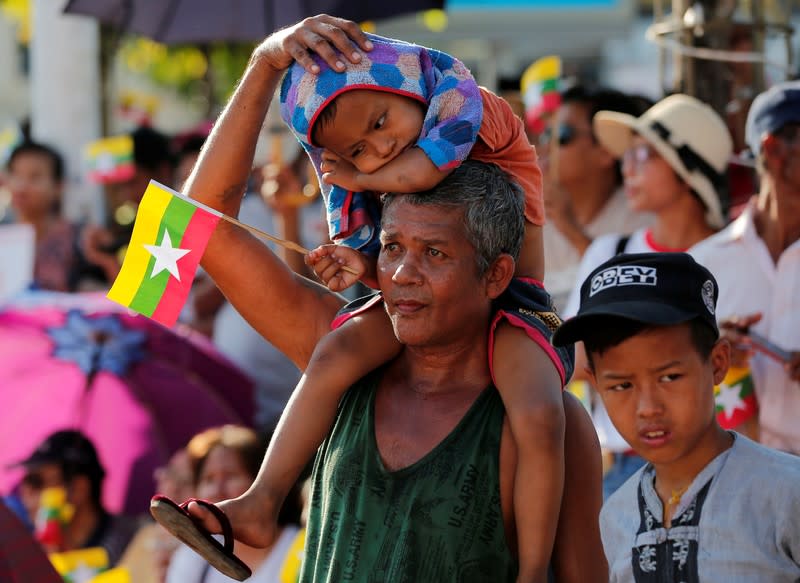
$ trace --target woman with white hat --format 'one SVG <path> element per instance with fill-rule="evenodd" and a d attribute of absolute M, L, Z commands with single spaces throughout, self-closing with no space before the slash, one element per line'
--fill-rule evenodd
<path fill-rule="evenodd" d="M 597 113 L 593 121 L 594 131 L 599 142 L 623 161 L 624 188 L 630 210 L 653 213 L 655 221 L 650 227 L 636 231 L 628 237 L 612 234 L 596 238 L 584 254 L 573 291 L 562 314 L 566 319 L 577 313 L 580 283 L 599 265 L 616 254 L 673 251 L 684 251 L 725 226 L 727 212 L 726 169 L 733 150 L 732 141 L 724 121 L 711 107 L 688 95 L 677 94 L 665 98 L 657 103 L 638 118 L 617 112 L 603 111 Z M 629 447 L 617 433 L 600 404 L 595 406 L 593 416 L 603 449 L 613 454 L 613 465 L 604 478 L 604 496 L 608 496 L 645 462 L 638 457 L 630 454 Z M 577 360 L 573 380 L 582 380 L 583 366 Z M 577 350 L 576 356 L 583 360 L 582 350 Z"/>

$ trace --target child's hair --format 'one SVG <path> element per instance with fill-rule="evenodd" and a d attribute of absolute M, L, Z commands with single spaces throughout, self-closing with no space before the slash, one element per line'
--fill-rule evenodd
<path fill-rule="evenodd" d="M 337 99 L 334 99 L 324 107 L 318 114 L 311 131 L 311 137 L 314 144 L 319 144 L 319 132 L 331 123 L 332 123 L 335 118 L 337 110 Z"/>
<path fill-rule="evenodd" d="M 478 273 L 483 274 L 500 255 L 506 253 L 517 260 L 524 236 L 524 204 L 522 190 L 496 165 L 471 160 L 467 160 L 434 188 L 426 192 L 407 194 L 386 193 L 382 198 L 384 212 L 398 199 L 413 205 L 430 205 L 463 208 L 466 235 L 475 250 Z"/>
<path fill-rule="evenodd" d="M 593 356 L 599 355 L 636 335 L 646 331 L 663 327 L 624 318 L 609 316 L 597 316 L 594 327 L 585 333 L 583 340 L 588 363 L 591 370 L 595 370 Z M 685 323 L 689 326 L 692 346 L 703 360 L 708 359 L 714 346 L 718 342 L 719 334 L 700 318 L 696 318 Z"/>
<path fill-rule="evenodd" d="M 45 157 L 49 160 L 51 167 L 51 174 L 55 182 L 62 182 L 64 178 L 65 168 L 63 157 L 53 148 L 47 145 L 33 141 L 26 141 L 16 147 L 10 154 L 7 164 L 7 167 L 10 171 L 16 159 L 21 156 L 27 154 L 31 154 Z"/>

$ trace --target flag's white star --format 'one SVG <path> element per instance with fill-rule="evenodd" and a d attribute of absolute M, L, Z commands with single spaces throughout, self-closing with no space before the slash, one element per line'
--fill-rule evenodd
<path fill-rule="evenodd" d="M 740 397 L 740 386 L 736 385 L 730 386 L 723 383 L 720 387 L 719 393 L 716 397 L 716 404 L 722 406 L 726 418 L 731 419 L 736 409 L 746 410 L 746 406 Z"/>
<path fill-rule="evenodd" d="M 180 278 L 177 261 L 191 251 L 188 249 L 182 249 L 173 247 L 168 229 L 165 229 L 161 244 L 157 246 L 153 245 L 143 245 L 148 252 L 155 257 L 156 261 L 151 274 L 151 278 L 166 270 L 180 282 Z"/>

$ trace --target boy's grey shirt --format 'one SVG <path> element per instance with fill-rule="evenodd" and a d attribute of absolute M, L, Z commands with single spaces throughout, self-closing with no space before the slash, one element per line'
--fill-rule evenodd
<path fill-rule="evenodd" d="M 654 488 L 655 469 L 649 463 L 630 478 L 605 504 L 601 512 L 601 532 L 612 583 L 655 581 L 749 583 L 800 582 L 800 458 L 763 447 L 743 436 L 734 433 L 734 445 L 709 463 L 693 481 L 678 505 L 670 529 L 661 527 L 663 508 Z M 679 578 L 673 579 L 665 571 L 678 573 Z M 654 559 L 657 555 L 662 558 L 660 565 Z"/>

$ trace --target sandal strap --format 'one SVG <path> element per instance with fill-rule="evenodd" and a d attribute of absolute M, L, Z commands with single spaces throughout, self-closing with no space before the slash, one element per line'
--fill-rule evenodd
<path fill-rule="evenodd" d="M 194 502 L 210 511 L 215 517 L 221 525 L 223 538 L 223 547 L 227 553 L 233 553 L 234 540 L 232 527 L 230 521 L 224 512 L 214 504 L 207 500 L 196 498 L 190 498 L 180 505 L 183 510 L 187 510 L 188 504 Z"/>

